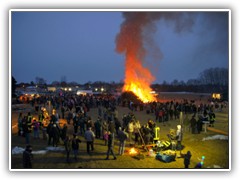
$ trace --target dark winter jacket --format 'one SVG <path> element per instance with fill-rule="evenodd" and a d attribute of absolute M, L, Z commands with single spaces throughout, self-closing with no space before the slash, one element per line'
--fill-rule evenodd
<path fill-rule="evenodd" d="M 23 152 L 23 167 L 26 168 L 32 168 L 32 161 L 33 157 L 32 153 L 26 150 Z"/>

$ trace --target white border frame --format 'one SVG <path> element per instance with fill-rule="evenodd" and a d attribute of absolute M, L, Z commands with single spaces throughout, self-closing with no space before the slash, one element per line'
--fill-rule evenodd
<path fill-rule="evenodd" d="M 114 172 L 123 171 L 178 171 L 192 172 L 207 171 L 211 171 L 209 172 L 218 171 L 231 171 L 231 157 L 232 159 L 231 152 L 232 152 L 231 145 L 232 147 L 231 140 L 232 142 L 231 136 L 232 132 L 231 131 L 231 125 L 232 127 L 231 120 L 231 102 L 231 59 L 231 22 L 231 10 L 229 9 L 197 9 L 193 8 L 195 9 L 10 9 L 9 12 L 9 92 L 10 90 L 9 97 L 9 170 L 12 171 L 52 171 L 50 172 L 57 171 L 116 171 Z M 94 12 L 98 11 L 99 12 L 122 12 L 135 11 L 135 12 L 139 11 L 160 12 L 158 11 L 167 12 L 172 11 L 172 12 L 176 11 L 176 12 L 180 11 L 189 12 L 197 12 L 195 11 L 204 12 L 228 12 L 229 18 L 229 22 L 228 26 L 229 32 L 229 42 L 228 40 L 229 46 L 229 86 L 229 103 L 228 101 L 229 108 L 229 112 L 228 116 L 229 122 L 229 169 L 11 169 L 11 134 L 12 130 L 11 129 L 12 120 L 11 107 L 12 103 L 11 99 L 12 75 L 11 67 L 12 69 L 11 46 L 11 28 L 12 18 L 11 13 L 14 12 L 92 12 L 90 11 Z"/>

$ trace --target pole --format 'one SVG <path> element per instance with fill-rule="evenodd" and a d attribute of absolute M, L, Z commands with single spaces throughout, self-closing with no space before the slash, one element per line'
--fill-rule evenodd
<path fill-rule="evenodd" d="M 140 136 L 144 146 L 144 148 L 148 153 L 148 149 L 147 148 L 144 140 L 138 127 L 138 132 Z M 134 121 L 136 125 L 136 119 L 134 117 Z"/>
<path fill-rule="evenodd" d="M 144 145 L 144 149 L 148 152 L 148 148 L 147 150 L 146 145 L 144 140 L 139 129 L 138 128 L 138 132 L 141 138 Z"/>

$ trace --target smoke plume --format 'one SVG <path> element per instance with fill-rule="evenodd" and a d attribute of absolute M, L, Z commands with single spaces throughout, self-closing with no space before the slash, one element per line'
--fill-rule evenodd
<path fill-rule="evenodd" d="M 151 70 L 148 68 L 147 64 L 152 62 L 161 60 L 162 56 L 161 49 L 155 44 L 153 36 L 157 29 L 156 25 L 156 21 L 163 20 L 170 25 L 173 26 L 176 32 L 182 32 L 180 31 L 190 30 L 193 24 L 193 20 L 191 16 L 187 13 L 181 12 L 123 12 L 124 21 L 121 25 L 120 31 L 116 38 L 116 51 L 121 54 L 125 54 L 125 75 L 124 86 L 123 91 L 131 91 L 135 93 L 142 101 L 147 102 L 157 100 L 150 93 L 151 89 L 150 86 L 155 79 L 154 75 L 153 75 Z M 151 62 L 146 62 L 146 56 L 151 55 Z"/>

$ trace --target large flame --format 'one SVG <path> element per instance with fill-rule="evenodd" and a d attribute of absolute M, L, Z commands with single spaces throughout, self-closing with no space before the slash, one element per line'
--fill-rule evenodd
<path fill-rule="evenodd" d="M 149 93 L 153 90 L 150 87 L 150 82 L 148 81 L 153 81 L 154 77 L 151 74 L 148 69 L 144 68 L 138 60 L 133 58 L 127 57 L 126 62 L 125 79 L 125 83 L 123 89 L 123 91 L 130 91 L 134 93 L 139 99 L 145 103 L 155 101 L 156 99 L 153 95 L 153 94 Z"/>
<path fill-rule="evenodd" d="M 152 21 L 149 21 L 147 17 L 148 17 L 146 13 L 124 13 L 125 20 L 121 27 L 121 30 L 116 39 L 117 45 L 116 49 L 118 53 L 125 53 L 125 77 L 123 91 L 130 91 L 134 93 L 141 100 L 145 103 L 157 100 L 150 92 L 152 91 L 150 87 L 151 83 L 156 79 L 151 73 L 147 67 L 143 67 L 146 65 L 145 58 L 147 51 L 144 46 L 144 35 L 143 30 L 145 26 L 149 25 Z"/>

